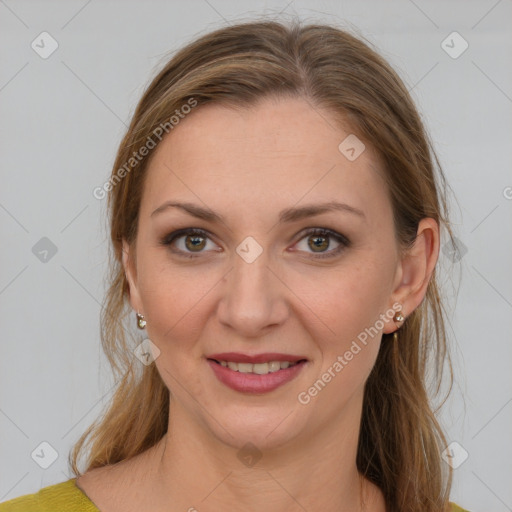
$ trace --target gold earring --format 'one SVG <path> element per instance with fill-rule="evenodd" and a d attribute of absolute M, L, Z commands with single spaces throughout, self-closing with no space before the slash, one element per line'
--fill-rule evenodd
<path fill-rule="evenodd" d="M 137 324 L 138 328 L 142 330 L 143 329 L 146 327 L 147 323 L 143 314 L 138 313 L 136 314 L 137 320 Z"/>
<path fill-rule="evenodd" d="M 403 322 L 405 318 L 401 310 L 400 310 L 396 312 L 393 318 L 394 321 L 397 322 Z"/>
<path fill-rule="evenodd" d="M 400 310 L 395 313 L 393 320 L 395 323 L 399 323 L 404 322 L 405 318 L 401 310 Z M 398 326 L 396 331 L 394 331 L 393 336 L 393 340 L 395 343 L 398 342 L 398 330 L 401 326 Z"/>

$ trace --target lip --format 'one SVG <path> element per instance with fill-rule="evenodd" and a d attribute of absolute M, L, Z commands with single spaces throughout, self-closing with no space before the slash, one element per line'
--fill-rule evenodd
<path fill-rule="evenodd" d="M 263 363 L 271 361 L 283 361 L 296 362 L 303 359 L 307 361 L 307 357 L 280 353 L 264 353 L 251 355 L 247 354 L 230 352 L 231 353 L 219 353 L 206 356 L 209 359 L 214 359 L 218 361 L 229 361 L 239 363 L 250 363 L 254 364 Z"/>
<path fill-rule="evenodd" d="M 300 373 L 307 363 L 306 359 L 301 357 L 279 354 L 260 354 L 253 356 L 231 353 L 233 354 L 217 354 L 208 358 L 207 362 L 215 375 L 219 381 L 228 387 L 238 392 L 257 394 L 262 394 L 270 392 L 291 381 Z M 263 375 L 248 373 L 242 373 L 223 366 L 212 359 L 236 362 L 258 363 L 270 361 L 284 361 L 297 362 L 297 364 L 285 369 Z"/>

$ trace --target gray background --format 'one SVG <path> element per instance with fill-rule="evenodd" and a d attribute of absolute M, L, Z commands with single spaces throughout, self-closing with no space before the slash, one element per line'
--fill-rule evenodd
<path fill-rule="evenodd" d="M 173 1 L 26 1 L 0 0 L 0 96 L 1 164 L 0 217 L 2 236 L 0 287 L 1 340 L 0 377 L 0 502 L 72 477 L 67 465 L 68 450 L 111 397 L 112 383 L 99 345 L 99 316 L 107 258 L 104 201 L 96 200 L 91 192 L 108 178 L 117 146 L 145 85 L 171 52 L 194 37 L 229 22 L 246 20 L 266 13 L 354 27 L 377 46 L 407 82 L 427 124 L 458 202 L 452 200 L 453 222 L 460 242 L 459 261 L 443 250 L 440 263 L 451 313 L 449 326 L 457 382 L 442 415 L 449 439 L 460 444 L 451 455 L 460 462 L 465 450 L 470 455 L 455 471 L 453 499 L 473 511 L 512 511 L 512 378 L 510 370 L 512 359 L 512 307 L 511 236 L 512 186 L 511 159 L 512 109 L 512 4 L 510 0 L 460 1 L 278 1 L 274 2 L 213 0 Z M 31 48 L 32 40 L 41 47 L 40 32 L 46 31 L 58 42 L 58 49 L 45 60 Z M 46 470 L 38 466 L 52 461 L 48 442 L 59 455 Z M 446 39 L 455 30 L 470 46 L 455 59 L 464 42 L 456 36 Z M 46 236 L 58 250 L 54 255 L 50 248 Z"/>

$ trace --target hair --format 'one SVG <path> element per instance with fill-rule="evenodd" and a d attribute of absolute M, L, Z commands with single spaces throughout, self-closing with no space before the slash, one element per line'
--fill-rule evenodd
<path fill-rule="evenodd" d="M 142 96 L 117 153 L 109 188 L 108 207 L 111 242 L 111 268 L 101 321 L 102 345 L 118 381 L 113 397 L 103 415 L 87 429 L 75 445 L 69 458 L 74 473 L 79 476 L 78 461 L 88 447 L 86 471 L 131 458 L 155 445 L 167 432 L 170 395 L 154 364 L 147 366 L 133 363 L 133 346 L 127 345 L 127 316 L 133 322 L 128 300 L 129 288 L 122 264 L 122 241 L 132 244 L 136 240 L 139 211 L 145 176 L 152 152 L 135 161 L 132 157 L 158 133 L 172 130 L 169 120 L 174 113 L 187 112 L 183 105 L 202 105 L 210 103 L 249 108 L 264 98 L 298 97 L 339 120 L 375 151 L 380 160 L 390 197 L 397 244 L 404 252 L 414 243 L 420 219 L 431 217 L 454 239 L 447 216 L 446 181 L 429 137 L 405 85 L 388 63 L 361 38 L 330 25 L 258 21 L 225 27 L 204 35 L 178 51 L 152 81 Z M 447 443 L 430 400 L 439 395 L 448 366 L 451 386 L 452 376 L 439 283 L 434 269 L 423 302 L 406 318 L 397 338 L 384 333 L 377 360 L 365 385 L 357 458 L 358 471 L 382 490 L 388 510 L 396 512 L 433 512 L 447 509 L 452 476 L 450 468 L 440 458 Z"/>

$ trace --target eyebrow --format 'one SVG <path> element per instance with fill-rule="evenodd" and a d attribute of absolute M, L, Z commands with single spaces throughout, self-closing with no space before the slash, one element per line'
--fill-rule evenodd
<path fill-rule="evenodd" d="M 362 218 L 366 219 L 365 215 L 363 211 L 347 204 L 332 201 L 326 203 L 305 205 L 301 207 L 292 207 L 282 210 L 279 214 L 279 223 L 287 223 L 296 221 L 316 215 L 336 211 L 353 214 Z M 223 217 L 210 209 L 191 203 L 183 202 L 167 201 L 157 208 L 151 213 L 151 217 L 161 213 L 170 208 L 177 208 L 197 218 L 208 221 L 224 223 Z"/>

